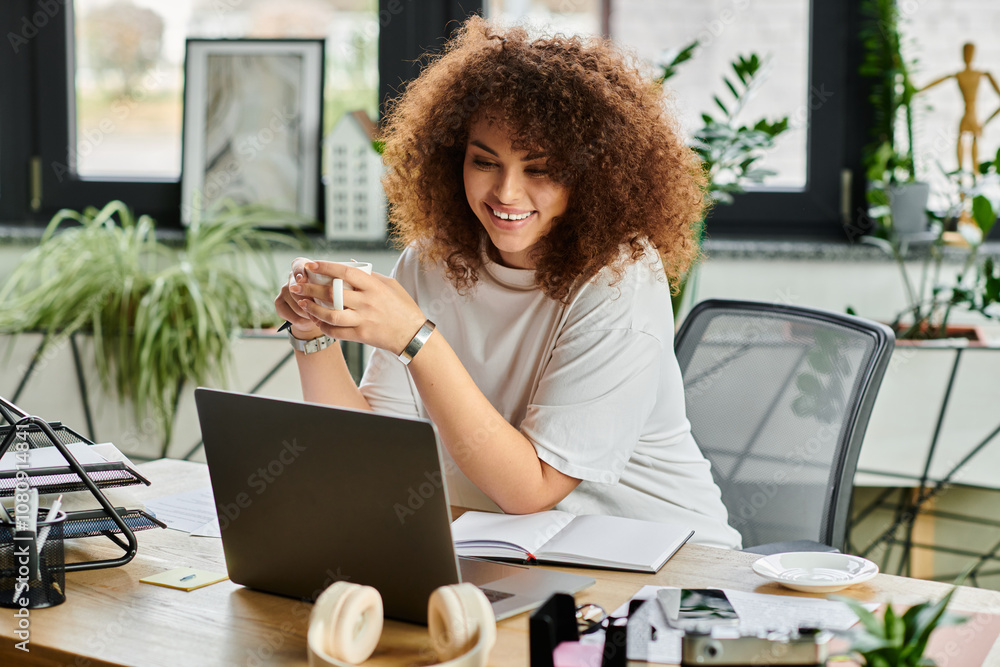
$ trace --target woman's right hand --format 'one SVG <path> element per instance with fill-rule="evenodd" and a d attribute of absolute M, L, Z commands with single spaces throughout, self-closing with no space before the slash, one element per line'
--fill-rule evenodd
<path fill-rule="evenodd" d="M 274 302 L 276 311 L 279 316 L 291 324 L 292 335 L 299 339 L 308 340 L 318 337 L 323 334 L 315 320 L 298 305 L 298 301 L 302 299 L 301 295 L 293 294 L 289 289 L 293 284 L 305 284 L 308 280 L 304 266 L 312 260 L 300 257 L 293 261 L 288 280 L 282 287 Z"/>

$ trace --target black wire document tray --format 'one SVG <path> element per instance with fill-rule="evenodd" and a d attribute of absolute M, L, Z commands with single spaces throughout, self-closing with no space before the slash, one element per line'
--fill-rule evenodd
<path fill-rule="evenodd" d="M 79 442 L 93 444 L 90 440 L 60 422 L 55 421 L 47 423 L 60 442 L 67 445 Z M 31 448 L 47 447 L 52 445 L 48 437 L 42 429 L 32 424 L 26 424 L 20 429 L 21 435 Z M 21 413 L 18 407 L 18 414 L 11 414 L 9 409 L 13 406 L 0 397 L 0 416 L 9 421 L 8 425 L 0 426 L 0 440 L 4 439 L 15 427 L 11 425 L 19 418 L 29 416 Z"/>
<path fill-rule="evenodd" d="M 67 467 L 30 468 L 23 471 L 31 480 L 30 485 L 38 488 L 40 494 L 64 493 L 89 490 L 89 488 L 76 473 Z M 108 462 L 97 464 L 80 464 L 90 480 L 99 488 L 107 488 L 129 486 L 142 483 L 148 486 L 150 482 L 138 472 L 121 462 Z M 17 471 L 0 471 L 0 498 L 12 496 L 17 484 Z"/>
<path fill-rule="evenodd" d="M 150 483 L 146 478 L 121 461 L 81 464 L 69 450 L 68 446 L 78 442 L 90 445 L 95 444 L 59 422 L 50 422 L 28 414 L 0 396 L 0 419 L 8 424 L 0 427 L 0 457 L 9 452 L 53 446 L 67 465 L 35 468 L 15 466 L 15 470 L 0 471 L 0 498 L 12 496 L 18 488 L 33 487 L 41 494 L 67 493 L 86 490 L 96 499 L 100 508 L 69 513 L 64 524 L 64 539 L 103 535 L 123 549 L 124 554 L 118 558 L 65 564 L 65 572 L 113 567 L 126 564 L 134 558 L 138 546 L 133 531 L 157 527 L 166 528 L 165 524 L 143 510 L 114 508 L 100 489 Z"/>
<path fill-rule="evenodd" d="M 69 513 L 64 524 L 64 538 L 80 538 L 119 533 L 120 529 L 114 521 L 102 510 Z M 135 509 L 115 508 L 116 512 L 133 532 L 155 528 L 167 528 L 166 524 L 141 509 Z"/>

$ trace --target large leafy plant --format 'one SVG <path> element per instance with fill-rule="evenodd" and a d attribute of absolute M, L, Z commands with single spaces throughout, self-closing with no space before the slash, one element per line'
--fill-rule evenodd
<path fill-rule="evenodd" d="M 912 606 L 901 617 L 888 604 L 881 619 L 855 600 L 845 597 L 836 597 L 851 608 L 859 618 L 859 625 L 845 634 L 851 643 L 850 650 L 852 655 L 860 658 L 864 667 L 916 667 L 936 664 L 932 659 L 923 657 L 932 632 L 939 626 L 961 624 L 966 618 L 946 612 L 946 608 L 957 588 L 953 588 L 937 602 L 929 601 Z"/>
<path fill-rule="evenodd" d="M 708 185 L 707 196 L 709 203 L 731 204 L 734 200 L 733 195 L 745 191 L 747 186 L 759 184 L 776 172 L 760 166 L 759 162 L 775 145 L 777 137 L 789 129 L 788 116 L 772 121 L 760 119 L 748 124 L 742 121 L 744 110 L 766 79 L 766 63 L 756 54 L 738 55 L 730 64 L 729 70 L 722 77 L 725 88 L 722 94 L 712 96 L 716 109 L 701 114 L 702 126 L 692 134 L 691 144 L 701 161 Z M 692 58 L 700 42 L 694 41 L 664 61 L 658 81 L 661 86 L 676 73 L 679 65 Z M 681 283 L 673 299 L 674 313 L 678 312 L 690 274 Z M 698 221 L 699 244 L 704 233 L 704 221 Z"/>
<path fill-rule="evenodd" d="M 224 204 L 205 220 L 188 228 L 182 243 L 172 244 L 157 239 L 154 220 L 144 214 L 136 218 L 122 202 L 114 200 L 101 209 L 61 210 L 49 223 L 38 246 L 24 256 L 0 292 L 0 332 L 13 333 L 34 331 L 45 333 L 38 357 L 77 331 L 92 334 L 95 363 L 104 386 L 133 401 L 138 419 L 151 415 L 164 437 L 161 453 L 165 456 L 179 394 L 185 383 L 200 383 L 225 377 L 235 336 L 241 328 L 259 328 L 276 324 L 272 301 L 278 276 L 272 261 L 271 245 L 299 244 L 295 237 L 258 227 L 274 224 L 275 212 L 260 206 L 240 207 Z"/>
<path fill-rule="evenodd" d="M 764 63 L 755 53 L 748 56 L 738 56 L 730 64 L 733 76 L 723 75 L 723 81 L 732 99 L 725 102 L 717 94 L 712 98 L 722 115 L 714 116 L 707 112 L 700 115 L 704 125 L 693 134 L 693 148 L 701 159 L 709 184 L 709 195 L 713 201 L 728 204 L 733 203 L 733 194 L 744 192 L 747 186 L 761 183 L 777 172 L 761 167 L 757 162 L 774 147 L 776 138 L 788 129 L 789 123 L 787 116 L 774 121 L 760 119 L 751 124 L 743 124 L 740 119 L 741 113 L 767 77 Z"/>

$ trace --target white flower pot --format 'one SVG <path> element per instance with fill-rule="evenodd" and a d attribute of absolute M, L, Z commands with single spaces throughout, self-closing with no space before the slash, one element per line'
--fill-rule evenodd
<path fill-rule="evenodd" d="M 907 235 L 926 231 L 928 227 L 928 221 L 926 209 L 931 184 L 924 182 L 910 182 L 912 183 L 893 184 L 889 186 L 888 191 L 893 228 L 898 235 Z"/>

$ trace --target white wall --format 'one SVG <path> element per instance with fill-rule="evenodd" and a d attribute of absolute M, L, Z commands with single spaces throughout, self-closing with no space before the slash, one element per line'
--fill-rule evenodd
<path fill-rule="evenodd" d="M 14 267 L 20 260 L 22 256 L 30 250 L 32 246 L 21 243 L 0 242 L 0 286 L 4 283 Z"/>
<path fill-rule="evenodd" d="M 686 305 L 709 298 L 746 299 L 816 307 L 844 313 L 851 306 L 857 314 L 868 318 L 889 322 L 905 307 L 907 300 L 900 269 L 895 262 L 872 253 L 870 248 L 859 249 L 854 259 L 850 259 L 851 251 L 841 246 L 833 246 L 832 257 L 824 258 L 808 252 L 806 257 L 795 257 L 793 252 L 782 256 L 764 252 L 758 257 L 735 256 L 731 251 L 707 251 L 708 258 L 698 269 L 693 292 L 687 300 Z M 942 264 L 939 281 L 949 285 L 961 267 L 959 256 L 950 257 Z M 956 309 L 949 320 L 955 323 L 983 323 L 988 320 L 977 314 Z M 909 260 L 906 265 L 910 280 L 916 287 L 922 276 L 922 262 Z"/>

